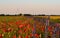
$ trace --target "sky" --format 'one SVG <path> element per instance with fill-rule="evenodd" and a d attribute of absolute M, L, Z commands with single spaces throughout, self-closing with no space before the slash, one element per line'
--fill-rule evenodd
<path fill-rule="evenodd" d="M 20 13 L 25 14 L 23 13 L 28 14 L 41 14 L 52 15 L 50 14 L 55 15 L 60 15 L 60 0 L 0 0 L 0 14 L 19 14 Z"/>

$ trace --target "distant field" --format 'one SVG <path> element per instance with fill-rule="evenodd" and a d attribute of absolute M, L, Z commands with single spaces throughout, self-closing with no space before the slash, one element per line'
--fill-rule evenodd
<path fill-rule="evenodd" d="M 21 18 L 27 18 L 24 16 L 0 16 L 0 20 L 3 19 L 1 20 L 6 19 L 19 19 L 24 20 Z M 60 19 L 60 16 L 50 16 L 50 19 Z M 36 17 L 40 17 L 47 18 L 47 16 L 33 16 Z"/>
<path fill-rule="evenodd" d="M 54 19 L 60 19 L 60 16 L 52 16 L 49 18 Z"/>
<path fill-rule="evenodd" d="M 15 18 L 24 17 L 26 16 L 0 16 L 0 18 Z M 60 16 L 50 16 L 50 19 L 60 19 Z M 47 18 L 47 16 L 35 16 L 38 17 L 43 17 Z"/>
<path fill-rule="evenodd" d="M 50 16 L 50 19 L 60 19 L 60 16 Z M 49 16 L 39 16 L 37 17 L 42 17 L 47 18 Z"/>

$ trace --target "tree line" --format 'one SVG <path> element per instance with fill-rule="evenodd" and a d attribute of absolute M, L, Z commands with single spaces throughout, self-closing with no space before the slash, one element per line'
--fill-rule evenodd
<path fill-rule="evenodd" d="M 29 14 L 18 14 L 12 15 L 8 14 L 4 15 L 6 14 L 0 14 L 0 16 L 48 16 L 48 15 L 42 14 L 35 15 Z M 60 16 L 60 15 L 50 15 L 51 16 Z"/>
<path fill-rule="evenodd" d="M 18 14 L 12 15 L 8 14 L 4 15 L 6 14 L 0 14 L 0 16 L 43 16 L 41 15 L 46 16 L 44 14 L 38 15 L 26 14 Z"/>

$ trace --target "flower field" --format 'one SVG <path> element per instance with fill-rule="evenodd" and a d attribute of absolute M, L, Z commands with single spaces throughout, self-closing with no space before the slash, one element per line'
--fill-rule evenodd
<path fill-rule="evenodd" d="M 55 38 L 53 37 L 59 38 L 59 36 L 60 30 L 59 32 L 60 27 L 60 23 L 56 23 L 58 22 L 54 23 L 50 23 L 47 27 L 45 22 L 46 20 L 45 19 L 35 18 L 37 17 L 33 17 L 19 16 L 0 16 L 0 38 L 45 38 L 46 34 L 47 31 L 47 38 Z M 55 22 L 55 20 L 53 21 Z M 50 21 L 51 21 L 51 20 L 50 19 Z M 47 28 L 47 29 L 46 30 L 46 28 Z"/>

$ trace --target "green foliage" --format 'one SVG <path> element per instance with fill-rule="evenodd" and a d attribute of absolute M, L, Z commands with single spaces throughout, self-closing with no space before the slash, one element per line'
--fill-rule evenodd
<path fill-rule="evenodd" d="M 60 19 L 51 19 L 50 21 L 57 23 L 60 23 Z"/>

